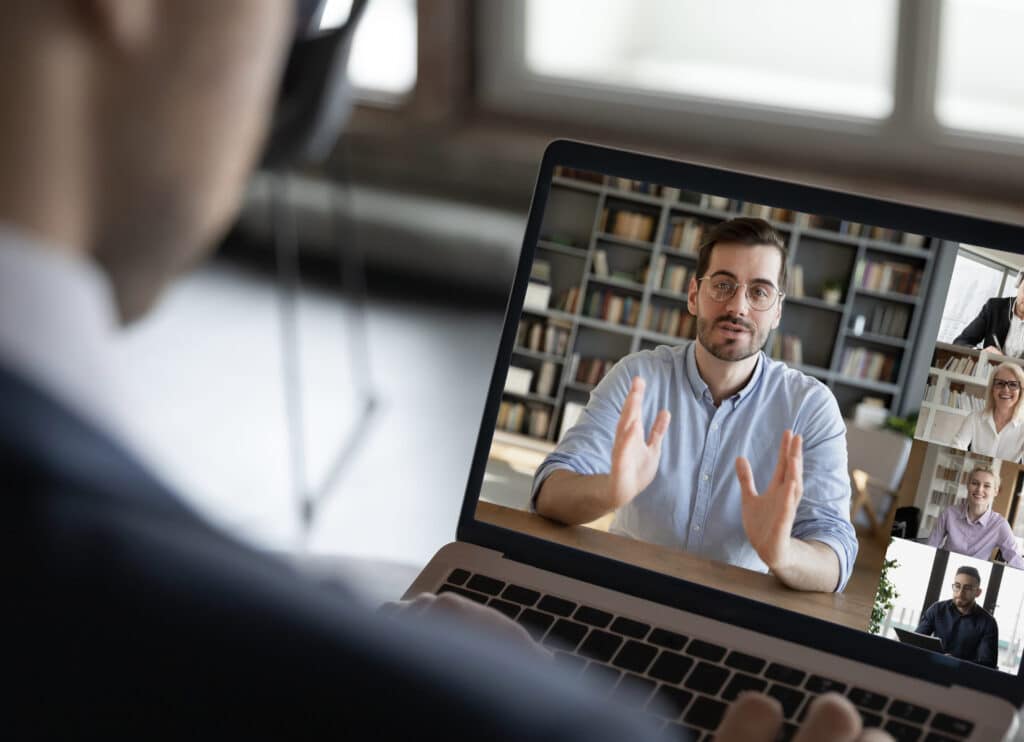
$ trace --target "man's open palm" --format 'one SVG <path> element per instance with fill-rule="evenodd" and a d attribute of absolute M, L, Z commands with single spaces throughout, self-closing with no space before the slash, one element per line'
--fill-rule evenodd
<path fill-rule="evenodd" d="M 642 416 L 642 407 L 645 382 L 639 377 L 634 377 L 630 390 L 623 405 L 616 431 L 612 452 L 610 483 L 612 503 L 614 508 L 622 507 L 633 499 L 651 483 L 657 471 L 661 453 L 662 440 L 669 424 L 670 414 L 667 410 L 660 410 L 651 431 L 649 439 L 645 440 Z"/>
<path fill-rule="evenodd" d="M 788 430 L 783 433 L 776 470 L 764 493 L 757 493 L 749 461 L 744 457 L 737 458 L 735 466 L 742 493 L 742 522 L 748 538 L 762 560 L 771 568 L 784 559 L 789 547 L 792 527 L 797 507 L 803 492 L 802 438 Z"/>

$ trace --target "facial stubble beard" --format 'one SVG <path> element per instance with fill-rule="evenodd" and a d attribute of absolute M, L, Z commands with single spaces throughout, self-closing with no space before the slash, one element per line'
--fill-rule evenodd
<path fill-rule="evenodd" d="M 767 332 L 762 336 L 758 335 L 757 326 L 746 320 L 740 319 L 726 315 L 722 315 L 711 321 L 701 317 L 697 317 L 697 338 L 700 343 L 713 357 L 726 362 L 738 362 L 746 359 L 758 353 L 764 345 L 767 339 Z M 733 339 L 717 345 L 711 340 L 711 335 L 716 324 L 721 321 L 727 321 L 741 325 L 749 332 L 750 341 L 745 349 L 740 346 L 739 339 Z"/>

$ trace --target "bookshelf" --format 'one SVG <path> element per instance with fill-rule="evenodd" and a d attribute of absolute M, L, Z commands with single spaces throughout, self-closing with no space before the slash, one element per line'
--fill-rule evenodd
<path fill-rule="evenodd" d="M 560 168 L 553 179 L 533 263 L 546 264 L 533 280 L 543 286 L 527 297 L 511 365 L 532 372 L 531 396 L 505 394 L 499 421 L 509 422 L 508 407 L 521 405 L 511 432 L 522 434 L 544 430 L 541 440 L 556 441 L 563 426 L 564 409 L 578 410 L 603 371 L 594 372 L 595 361 L 613 361 L 635 351 L 694 339 L 695 321 L 686 310 L 686 293 L 704 233 L 716 223 L 738 216 L 755 216 L 768 220 L 788 243 L 791 276 L 779 329 L 769 341 L 765 351 L 829 385 L 847 416 L 865 396 L 879 397 L 894 414 L 901 409 L 909 379 L 911 344 L 920 324 L 935 257 L 933 241 L 868 226 L 679 189 Z M 553 387 L 536 389 L 544 364 L 546 380 L 555 374 Z"/>
<path fill-rule="evenodd" d="M 1003 355 L 945 343 L 936 343 L 931 365 L 928 372 L 928 381 L 914 437 L 930 442 L 948 445 L 966 417 L 973 409 L 982 409 L 990 371 L 995 366 L 1006 361 L 1021 363 L 1021 360 Z"/>
<path fill-rule="evenodd" d="M 937 518 L 946 507 L 963 502 L 967 496 L 967 483 L 968 473 L 976 466 L 983 466 L 989 468 L 998 467 L 1001 463 L 991 458 L 973 453 L 963 452 L 943 446 L 929 446 L 926 456 L 923 471 L 927 474 L 922 477 L 915 504 L 921 511 L 921 525 L 918 537 L 927 537 L 931 532 Z M 997 502 L 992 505 L 997 511 L 1001 511 Z"/>

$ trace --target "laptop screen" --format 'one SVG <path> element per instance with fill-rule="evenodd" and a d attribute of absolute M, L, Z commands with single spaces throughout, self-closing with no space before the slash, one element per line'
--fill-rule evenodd
<path fill-rule="evenodd" d="M 898 641 L 897 630 L 938 637 L 949 654 L 1002 672 L 1019 674 L 1024 643 L 1024 508 L 1019 506 L 1024 479 L 1024 315 L 1023 256 L 846 218 L 842 213 L 811 213 L 695 187 L 623 178 L 616 174 L 556 165 L 533 207 L 542 210 L 523 303 L 476 511 L 479 521 L 601 555 Z"/>

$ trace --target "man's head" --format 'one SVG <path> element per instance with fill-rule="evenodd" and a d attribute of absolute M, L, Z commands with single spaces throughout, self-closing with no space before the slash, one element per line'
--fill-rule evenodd
<path fill-rule="evenodd" d="M 954 605 L 962 611 L 969 610 L 982 593 L 980 574 L 976 568 L 969 566 L 961 566 L 956 572 L 952 586 Z"/>
<path fill-rule="evenodd" d="M 696 276 L 689 282 L 688 309 L 697 319 L 697 340 L 712 356 L 725 361 L 740 361 L 757 353 L 764 345 L 771 331 L 777 327 L 781 317 L 782 299 L 787 273 L 787 250 L 779 233 L 762 219 L 741 217 L 718 224 L 709 232 L 699 251 Z"/>
<path fill-rule="evenodd" d="M 990 508 L 999 488 L 1000 482 L 998 475 L 991 469 L 984 467 L 975 467 L 970 473 L 968 479 L 968 505 L 976 512 L 984 512 Z"/>
<path fill-rule="evenodd" d="M 293 3 L 273 0 L 9 0 L 0 29 L 0 47 L 8 74 L 0 82 L 0 157 L 7 175 L 0 175 L 0 220 L 13 222 L 58 245 L 90 253 L 109 275 L 123 317 L 130 320 L 148 308 L 167 281 L 216 241 L 234 215 L 252 166 L 259 155 L 292 31 Z"/>

